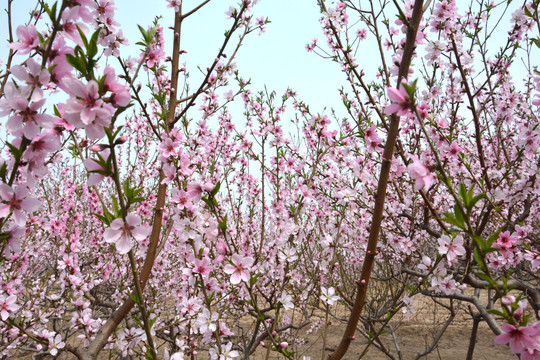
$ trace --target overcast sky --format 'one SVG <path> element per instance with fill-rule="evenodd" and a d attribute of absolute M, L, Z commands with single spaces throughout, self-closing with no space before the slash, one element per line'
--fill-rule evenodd
<path fill-rule="evenodd" d="M 319 10 L 315 0 L 262 0 L 254 6 L 253 14 L 257 17 L 262 16 L 268 17 L 272 23 L 268 24 L 265 32 L 259 36 L 255 33 L 248 37 L 237 58 L 238 68 L 244 78 L 252 78 L 253 91 L 262 90 L 265 84 L 269 90 L 276 90 L 280 96 L 289 87 L 297 90 L 300 96 L 316 111 L 321 111 L 325 107 L 340 106 L 337 90 L 343 83 L 344 77 L 338 65 L 305 50 L 305 46 L 314 36 L 324 42 L 319 23 Z M 194 63 L 204 68 L 210 65 L 216 54 L 223 38 L 224 31 L 230 27 L 232 21 L 224 14 L 230 5 L 238 1 L 213 0 L 200 11 L 185 21 L 182 36 L 182 48 L 188 50 L 188 54 L 183 56 L 182 62 L 187 61 L 192 74 L 196 71 Z M 159 22 L 165 29 L 173 25 L 173 11 L 167 8 L 166 0 L 116 0 L 116 19 L 121 25 L 124 35 L 131 41 L 130 49 L 122 49 L 123 56 L 131 52 L 136 56 L 138 46 L 134 45 L 141 37 L 136 24 L 146 27 L 150 25 L 156 16 L 164 16 Z M 17 25 L 28 21 L 29 13 L 35 5 L 33 1 L 26 0 L 13 2 L 13 23 Z M 6 45 L 7 33 L 7 16 L 3 10 L 0 19 L 0 39 Z M 184 0 L 184 12 L 200 3 L 200 1 Z M 0 56 L 5 65 L 7 50 L 2 45 Z M 172 32 L 166 29 L 166 36 Z"/>

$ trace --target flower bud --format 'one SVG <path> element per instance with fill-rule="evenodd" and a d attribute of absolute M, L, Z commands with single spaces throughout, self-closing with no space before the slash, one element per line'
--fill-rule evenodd
<path fill-rule="evenodd" d="M 124 135 L 122 136 L 116 140 L 114 144 L 117 145 L 125 143 L 128 139 L 128 136 L 126 135 Z"/>
<path fill-rule="evenodd" d="M 100 152 L 108 148 L 108 145 L 102 144 L 95 144 L 87 148 L 91 151 L 96 152 Z"/>
<path fill-rule="evenodd" d="M 508 306 L 515 302 L 515 297 L 510 295 L 506 295 L 508 296 L 504 296 L 501 301 L 504 305 Z"/>

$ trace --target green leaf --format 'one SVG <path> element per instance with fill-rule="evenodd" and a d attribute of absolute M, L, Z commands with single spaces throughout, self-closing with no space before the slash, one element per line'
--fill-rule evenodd
<path fill-rule="evenodd" d="M 79 57 L 69 54 L 65 54 L 67 62 L 83 75 L 86 75 L 86 62 Z"/>
<path fill-rule="evenodd" d="M 118 201 L 114 195 L 112 198 L 114 214 L 116 218 L 119 214 L 119 210 Z"/>
<path fill-rule="evenodd" d="M 97 43 L 100 32 L 100 28 L 93 33 L 93 34 L 89 43 L 88 42 L 87 51 L 87 55 L 89 58 L 93 58 L 97 53 L 98 48 L 97 47 Z"/>
<path fill-rule="evenodd" d="M 495 284 L 493 279 L 488 275 L 484 273 L 477 273 L 476 275 L 480 278 L 484 280 L 490 284 L 488 285 L 486 285 L 486 289 L 490 287 L 496 287 L 496 284 Z"/>
<path fill-rule="evenodd" d="M 137 305 L 141 305 L 141 303 L 140 298 L 139 298 L 137 293 L 128 293 L 128 295 Z M 140 319 L 139 319 L 135 316 L 133 316 L 134 320 L 142 327 L 142 323 L 141 323 Z"/>
<path fill-rule="evenodd" d="M 483 271 L 486 271 L 483 259 L 483 256 L 480 249 L 477 247 L 475 247 L 473 251 L 474 258 L 476 262 L 480 267 Z"/>
<path fill-rule="evenodd" d="M 295 353 L 296 352 L 291 351 L 286 348 L 281 348 L 281 352 L 286 356 L 289 357 L 293 357 Z"/>
<path fill-rule="evenodd" d="M 257 275 L 251 274 L 249 284 L 251 289 L 254 286 L 257 281 L 258 277 L 259 279 L 260 274 L 255 274 Z"/>
<path fill-rule="evenodd" d="M 221 182 L 218 181 L 214 188 L 211 192 L 211 195 L 214 196 L 218 193 L 221 185 Z"/>
<path fill-rule="evenodd" d="M 494 309 L 487 309 L 486 311 L 489 313 L 499 316 L 504 318 L 504 313 L 498 310 Z"/>
<path fill-rule="evenodd" d="M 149 47 L 153 42 L 153 40 L 157 31 L 157 26 L 152 27 L 152 28 L 147 31 L 142 27 L 143 26 L 137 25 L 142 35 L 144 43 L 137 43 L 137 44 L 145 46 L 145 47 Z"/>
<path fill-rule="evenodd" d="M 146 39 L 147 34 L 146 30 L 140 25 L 137 24 L 138 28 L 141 33 L 144 39 L 145 37 Z"/>
<path fill-rule="evenodd" d="M 110 223 L 107 218 L 108 217 L 95 213 L 92 214 L 97 217 L 99 219 L 105 224 L 108 226 L 110 225 Z"/>
<path fill-rule="evenodd" d="M 49 8 L 48 4 L 44 3 L 46 2 L 41 2 L 41 4 L 43 8 L 51 20 L 54 22 L 56 13 L 57 2 L 54 3 L 52 7 L 53 8 Z"/>
<path fill-rule="evenodd" d="M 142 197 L 137 197 L 137 195 L 144 189 L 142 188 L 138 188 L 138 189 L 130 187 L 129 184 L 129 179 L 125 179 L 127 180 L 123 183 L 123 188 L 125 197 L 127 201 L 127 205 L 128 207 L 133 204 L 139 202 L 146 200 Z"/>
<path fill-rule="evenodd" d="M 465 214 L 463 214 L 463 213 L 460 206 L 457 205 L 459 204 L 455 204 L 454 207 L 454 211 L 455 217 L 458 223 L 458 226 L 463 229 L 466 229 L 465 220 Z"/>
<path fill-rule="evenodd" d="M 487 197 L 485 193 L 478 194 L 480 195 L 475 196 L 470 200 L 468 208 L 470 210 L 474 207 L 479 200 L 483 199 L 487 199 Z"/>
<path fill-rule="evenodd" d="M 490 246 L 484 239 L 483 237 L 475 235 L 473 235 L 472 238 L 476 245 L 482 252 L 484 255 L 488 252 L 489 252 Z"/>
<path fill-rule="evenodd" d="M 500 237 L 499 236 L 503 229 L 503 227 L 501 227 L 490 236 L 487 241 L 488 246 L 491 247 L 491 246 L 495 240 L 496 240 Z"/>
<path fill-rule="evenodd" d="M 463 227 L 456 218 L 454 214 L 452 213 L 444 213 L 443 221 L 444 219 L 444 221 L 460 228 L 463 229 Z"/>
<path fill-rule="evenodd" d="M 5 182 L 6 175 L 7 171 L 7 164 L 5 161 L 4 163 L 0 168 L 0 176 L 4 181 Z"/>
<path fill-rule="evenodd" d="M 402 83 L 402 84 L 408 95 L 411 101 L 414 102 L 414 100 L 417 84 L 417 78 L 412 84 Z"/>
<path fill-rule="evenodd" d="M 464 185 L 460 183 L 458 192 L 461 198 L 464 202 L 467 207 L 467 201 L 468 197 L 467 195 L 467 191 Z"/>
<path fill-rule="evenodd" d="M 76 26 L 82 41 L 86 49 L 88 49 L 88 41 L 85 34 L 77 24 Z"/>
<path fill-rule="evenodd" d="M 203 196 L 202 198 L 201 196 L 201 200 L 210 208 L 213 208 L 213 202 L 209 199 Z"/>
<path fill-rule="evenodd" d="M 225 215 L 223 219 L 223 220 L 218 222 L 218 226 L 222 233 L 226 233 L 227 225 L 227 215 Z"/>
<path fill-rule="evenodd" d="M 124 112 L 129 108 L 133 106 L 134 106 L 134 104 L 130 102 L 127 106 L 122 107 L 118 107 L 115 114 L 115 117 L 117 117 Z"/>
<path fill-rule="evenodd" d="M 129 186 L 129 179 L 126 179 L 123 184 L 123 188 L 125 196 L 128 198 L 131 196 L 132 192 Z"/>
<path fill-rule="evenodd" d="M 6 142 L 6 144 L 9 148 L 16 161 L 19 161 L 24 151 L 23 149 L 20 149 L 8 142 Z"/>

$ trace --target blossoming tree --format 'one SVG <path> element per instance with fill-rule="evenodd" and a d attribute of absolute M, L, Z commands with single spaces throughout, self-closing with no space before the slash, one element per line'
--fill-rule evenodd
<path fill-rule="evenodd" d="M 464 6 L 451 0 L 399 2 L 319 2 L 326 46 L 314 39 L 306 49 L 341 64 L 345 84 L 340 94 L 347 117 L 314 112 L 292 88 L 280 97 L 271 92 L 254 92 L 234 62 L 245 37 L 262 29 L 269 20 L 251 16 L 254 1 L 244 0 L 224 10 L 209 0 L 194 5 L 168 0 L 175 23 L 141 26 L 140 56 L 134 58 L 121 55 L 127 43 L 115 18 L 114 1 L 73 0 L 51 3 L 38 1 L 26 25 L 12 25 L 8 0 L 9 54 L 0 73 L 0 114 L 3 126 L 0 168 L 0 350 L 3 356 L 69 353 L 79 359 L 94 359 L 105 352 L 111 357 L 245 359 L 275 351 L 285 358 L 299 358 L 305 333 L 322 329 L 321 357 L 342 358 L 358 332 L 372 345 L 393 359 L 402 357 L 393 323 L 400 313 L 412 314 L 416 298 L 448 299 L 448 325 L 464 302 L 473 321 L 468 358 L 472 358 L 479 321 L 487 322 L 497 344 L 509 344 L 510 350 L 525 359 L 540 359 L 540 317 L 538 206 L 540 77 L 534 59 L 540 45 L 539 1 L 516 4 L 475 1 Z M 226 12 L 230 22 L 222 43 L 204 69 L 200 83 L 189 84 L 189 74 L 197 64 L 181 64 L 183 25 L 207 5 Z M 345 325 L 341 344 L 328 344 L 327 331 L 331 318 Z M 377 69 L 363 70 L 357 51 L 375 52 L 380 60 Z M 432 352 L 447 326 L 443 326 L 416 357 Z M 395 352 L 380 336 L 384 331 L 394 334 Z M 349 319 L 332 310 L 339 304 L 350 313 Z M 239 102 L 245 111 L 239 116 L 229 104 Z M 170 29 L 172 44 L 164 42 Z"/>

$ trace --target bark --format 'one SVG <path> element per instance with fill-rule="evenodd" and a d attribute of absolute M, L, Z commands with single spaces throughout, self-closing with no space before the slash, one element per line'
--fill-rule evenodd
<path fill-rule="evenodd" d="M 354 334 L 365 303 L 369 282 L 375 259 L 379 235 L 384 212 L 385 201 L 392 159 L 399 131 L 400 118 L 394 114 L 392 114 L 386 142 L 383 153 L 383 159 L 381 167 L 373 214 L 367 248 L 360 279 L 357 283 L 357 289 L 356 296 L 347 325 L 345 332 L 339 345 L 333 353 L 329 355 L 328 359 L 335 360 L 342 359 L 354 338 Z M 416 36 L 423 12 L 423 0 L 416 0 L 411 19 L 409 20 L 406 41 L 398 75 L 397 88 L 408 73 L 412 57 L 414 53 Z"/>

